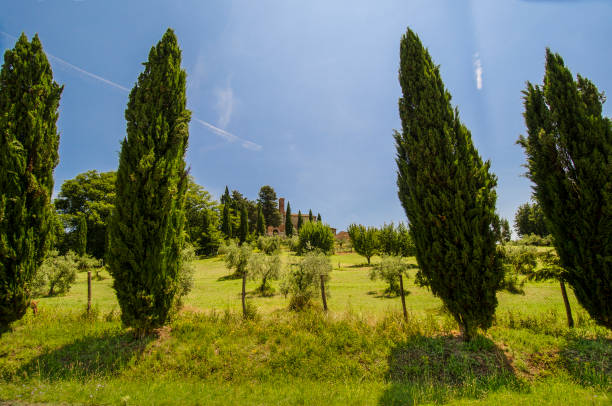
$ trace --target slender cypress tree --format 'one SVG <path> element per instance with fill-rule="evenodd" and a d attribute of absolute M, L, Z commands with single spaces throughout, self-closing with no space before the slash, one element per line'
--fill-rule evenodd
<path fill-rule="evenodd" d="M 300 210 L 299 209 L 298 213 L 297 230 L 299 234 L 299 230 L 300 230 L 303 223 L 302 215 Z"/>
<path fill-rule="evenodd" d="M 578 74 L 576 82 L 560 56 L 547 49 L 545 74 L 543 87 L 528 83 L 524 92 L 525 118 L 528 133 L 527 137 L 519 137 L 519 143 L 524 149 L 527 156 L 527 175 L 534 184 L 534 194 L 543 212 L 547 228 L 554 238 L 554 244 L 564 271 L 559 278 L 568 282 L 573 289 L 577 299 L 595 321 L 606 328 L 612 328 L 612 121 L 602 115 L 602 105 L 605 98 L 591 81 Z"/>
<path fill-rule="evenodd" d="M 500 223 L 495 212 L 496 192 L 496 177 L 489 172 L 490 162 L 483 162 L 472 142 L 469 130 L 460 122 L 458 112 L 451 107 L 450 96 L 440 77 L 439 69 L 432 61 L 428 52 L 417 37 L 409 28 L 401 40 L 399 79 L 403 96 L 399 101 L 399 110 L 403 131 L 395 134 L 397 156 L 399 197 L 409 220 L 419 266 L 418 281 L 429 286 L 434 294 L 442 299 L 445 306 L 457 321 L 466 340 L 470 340 L 478 327 L 490 328 L 497 303 L 496 294 L 503 279 L 503 269 L 495 247 L 499 230 L 493 229 Z"/>
<path fill-rule="evenodd" d="M 232 236 L 232 225 L 230 213 L 230 209 L 229 204 L 225 204 L 223 209 L 221 223 L 221 230 L 223 234 L 224 234 L 226 239 L 230 239 Z"/>
<path fill-rule="evenodd" d="M 43 259 L 52 236 L 50 232 L 53 219 L 53 210 L 50 203 L 53 186 L 53 171 L 59 161 L 58 151 L 59 137 L 56 126 L 59 102 L 63 87 L 54 82 L 52 71 L 37 34 L 30 43 L 23 33 L 13 49 L 5 52 L 4 63 L 0 72 L 0 334 L 7 329 L 10 323 L 23 317 L 30 302 L 28 287 Z"/>
<path fill-rule="evenodd" d="M 241 208 L 240 215 L 240 226 L 239 230 L 238 235 L 240 242 L 241 243 L 245 242 L 247 238 L 248 234 L 248 215 L 246 207 L 243 203 Z"/>
<path fill-rule="evenodd" d="M 322 220 L 320 213 L 318 213 L 317 216 L 317 221 L 319 222 L 323 221 Z"/>
<path fill-rule="evenodd" d="M 258 235 L 265 235 L 266 233 L 266 226 L 265 219 L 261 205 L 259 203 L 258 208 L 258 213 L 256 227 L 256 231 Z"/>
<path fill-rule="evenodd" d="M 312 210 L 309 210 L 309 222 L 312 222 L 313 218 Z"/>
<path fill-rule="evenodd" d="M 291 220 L 291 211 L 290 204 L 288 201 L 287 205 L 285 223 L 285 235 L 291 237 L 293 234 L 293 224 Z"/>
<path fill-rule="evenodd" d="M 79 217 L 77 232 L 78 232 L 77 237 L 77 242 L 76 251 L 78 255 L 82 256 L 86 254 L 87 244 L 87 222 L 84 214 Z"/>
<path fill-rule="evenodd" d="M 188 127 L 191 113 L 186 108 L 186 73 L 181 67 L 181 52 L 174 32 L 169 28 L 158 44 L 151 48 L 144 70 L 130 94 L 125 114 L 127 122 L 127 138 L 123 139 L 116 184 L 116 203 L 110 226 L 110 248 L 109 263 L 124 325 L 133 327 L 137 335 L 142 336 L 167 323 L 176 302 L 179 285 L 179 272 L 185 235 L 184 228 L 185 218 L 184 207 L 188 178 L 184 158 L 188 141 Z"/>
<path fill-rule="evenodd" d="M 224 205 L 232 204 L 231 203 L 232 199 L 229 192 L 228 186 L 226 185 L 225 191 L 220 200 L 220 203 Z"/>

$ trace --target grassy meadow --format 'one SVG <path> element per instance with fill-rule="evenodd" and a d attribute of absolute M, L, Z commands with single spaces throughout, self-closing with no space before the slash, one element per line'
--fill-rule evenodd
<path fill-rule="evenodd" d="M 170 325 L 149 338 L 136 341 L 130 331 L 122 328 L 110 277 L 103 272 L 101 280 L 93 280 L 93 312 L 89 316 L 84 313 L 87 295 L 86 274 L 81 273 L 68 295 L 39 299 L 37 316 L 30 312 L 0 339 L 0 399 L 15 404 L 34 403 L 156 405 L 174 404 L 387 405 L 436 404 L 478 405 L 589 404 L 612 404 L 612 333 L 595 325 L 570 295 L 577 328 L 568 329 L 558 283 L 527 283 L 524 296 L 500 293 L 495 325 L 468 344 L 459 339 L 455 322 L 441 310 L 441 302 L 426 289 L 414 285 L 413 273 L 407 284 L 409 321 L 402 320 L 400 298 L 384 296 L 385 282 L 370 280 L 366 259 L 352 253 L 333 256 L 327 315 L 317 308 L 300 314 L 287 311 L 289 299 L 279 294 L 265 298 L 249 293 L 250 302 L 258 309 L 255 320 L 242 320 L 240 298 L 241 281 L 227 278 L 228 272 L 220 257 L 197 261 L 193 290 L 185 299 L 184 309 Z M 248 281 L 247 290 L 253 293 L 259 281 Z M 287 252 L 282 258 L 286 263 L 297 260 Z"/>

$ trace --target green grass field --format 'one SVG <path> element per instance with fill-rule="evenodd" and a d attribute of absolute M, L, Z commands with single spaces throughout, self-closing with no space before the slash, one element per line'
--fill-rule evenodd
<path fill-rule="evenodd" d="M 271 297 L 248 296 L 259 312 L 255 320 L 243 321 L 240 316 L 240 280 L 224 280 L 228 272 L 220 258 L 198 260 L 194 286 L 180 315 L 156 336 L 136 341 L 129 330 L 122 329 L 110 277 L 93 281 L 94 314 L 85 317 L 86 275 L 82 273 L 67 296 L 39 299 L 39 315 L 28 314 L 0 339 L 0 399 L 21 404 L 45 402 L 68 404 L 246 404 L 363 405 L 458 404 L 506 405 L 511 404 L 610 404 L 612 400 L 612 334 L 594 324 L 571 296 L 571 302 L 577 326 L 573 331 L 565 327 L 565 315 L 558 283 L 530 283 L 525 286 L 525 295 L 500 294 L 495 326 L 468 344 L 456 338 L 457 325 L 441 310 L 441 302 L 425 289 L 414 285 L 412 276 L 407 286 L 408 323 L 402 320 L 400 299 L 383 296 L 384 282 L 371 281 L 364 259 L 354 254 L 333 255 L 328 315 L 317 309 L 301 314 L 286 311 L 289 299 L 279 294 Z M 259 282 L 250 280 L 246 290 L 253 291 Z M 285 254 L 284 262 L 294 261 L 293 255 Z"/>

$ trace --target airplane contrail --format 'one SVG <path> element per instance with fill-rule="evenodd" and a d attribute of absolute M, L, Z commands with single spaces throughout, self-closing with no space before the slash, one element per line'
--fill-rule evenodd
<path fill-rule="evenodd" d="M 243 148 L 255 151 L 259 151 L 263 149 L 261 145 L 241 138 L 227 131 L 217 127 L 199 118 L 192 116 L 192 119 L 228 141 L 233 143 L 240 140 L 240 144 Z M 45 51 L 46 55 L 50 58 L 57 61 L 61 64 L 76 71 L 108 85 L 129 93 L 128 88 L 110 80 L 85 70 Z M 16 41 L 18 38 L 0 30 L 0 33 Z"/>

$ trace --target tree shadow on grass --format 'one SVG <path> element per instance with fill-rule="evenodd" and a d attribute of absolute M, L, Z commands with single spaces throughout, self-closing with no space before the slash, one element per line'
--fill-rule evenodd
<path fill-rule="evenodd" d="M 561 350 L 559 354 L 559 361 L 564 369 L 581 384 L 585 386 L 591 386 L 603 389 L 608 391 L 612 390 L 612 340 L 603 337 L 595 338 L 588 338 L 572 335 L 567 338 L 567 343 Z"/>
<path fill-rule="evenodd" d="M 392 349 L 388 359 L 387 379 L 390 385 L 378 401 L 381 406 L 429 403 L 444 403 L 455 397 L 477 397 L 501 387 L 521 388 L 521 382 L 515 375 L 510 362 L 500 348 L 487 338 L 480 336 L 475 337 L 471 342 L 465 342 L 461 338 L 452 336 L 428 337 L 417 335 L 409 338 L 404 342 L 398 344 Z"/>
<path fill-rule="evenodd" d="M 240 275 L 235 273 L 231 273 L 233 274 L 226 275 L 218 278 L 217 281 L 224 281 L 241 279 L 243 277 Z"/>
<path fill-rule="evenodd" d="M 376 291 L 372 290 L 374 291 L 369 291 L 368 290 L 367 295 L 373 296 L 374 298 L 381 299 L 394 299 L 399 298 L 401 297 L 399 293 L 390 292 L 384 291 Z M 407 290 L 404 290 L 404 294 L 406 298 L 411 292 Z"/>
<path fill-rule="evenodd" d="M 343 268 L 363 268 L 372 267 L 373 265 L 374 264 L 369 264 L 366 262 L 367 263 L 355 264 L 351 265 L 343 266 Z"/>
<path fill-rule="evenodd" d="M 90 336 L 79 339 L 71 343 L 44 353 L 34 358 L 29 362 L 21 367 L 17 373 L 21 376 L 33 376 L 50 381 L 68 379 L 106 376 L 115 374 L 125 367 L 134 357 L 140 357 L 149 343 L 157 338 L 154 334 L 141 339 L 136 339 L 132 331 L 101 336 Z"/>

